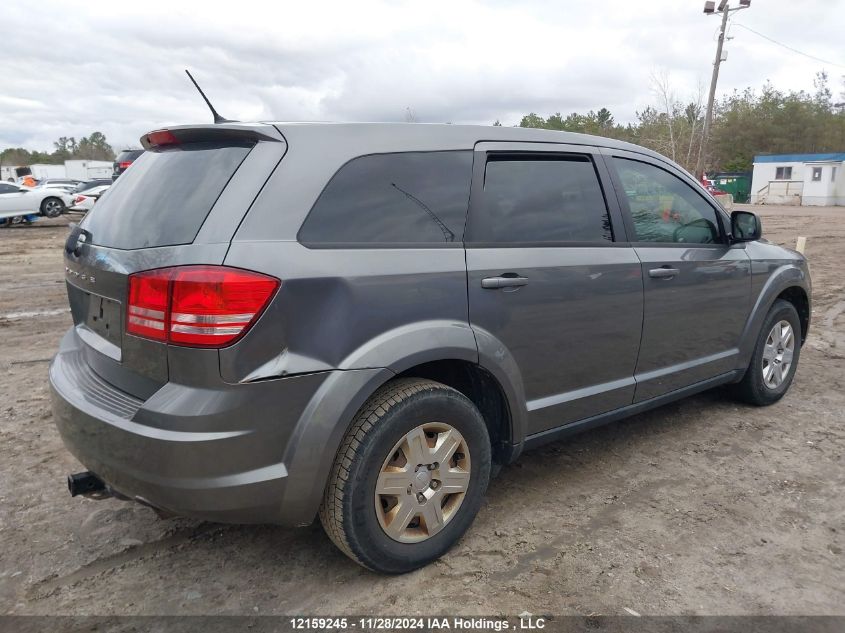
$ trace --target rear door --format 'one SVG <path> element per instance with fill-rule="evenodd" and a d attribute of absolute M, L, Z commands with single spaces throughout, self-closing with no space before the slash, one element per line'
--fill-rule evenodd
<path fill-rule="evenodd" d="M 221 264 L 238 224 L 285 151 L 285 144 L 274 128 L 268 126 L 268 137 L 247 130 L 233 130 L 222 127 L 209 132 L 203 129 L 176 129 L 173 144 L 149 148 L 125 175 L 111 186 L 68 238 L 65 248 L 65 268 L 68 293 L 76 334 L 82 342 L 87 362 L 106 381 L 137 397 L 146 398 L 168 380 L 179 360 L 178 352 L 161 343 L 125 333 L 125 305 L 130 273 L 183 264 Z M 207 354 L 210 366 L 217 366 L 217 350 L 199 350 L 192 358 L 200 361 L 200 354 Z"/>
<path fill-rule="evenodd" d="M 627 243 L 621 216 L 599 151 L 591 147 L 551 144 L 485 143 L 477 145 L 466 240 L 470 321 L 479 341 L 493 340 L 502 348 L 495 351 L 503 365 L 515 365 L 522 381 L 528 410 L 529 435 L 631 404 L 634 393 L 634 373 L 639 345 L 643 306 L 641 268 L 633 249 Z"/>
<path fill-rule="evenodd" d="M 751 292 L 750 261 L 743 244 L 730 245 L 727 240 L 723 213 L 697 188 L 689 177 L 666 163 L 636 153 L 608 151 L 608 158 L 629 234 L 642 265 L 645 296 L 642 344 L 636 370 L 637 388 L 635 401 L 640 402 L 728 372 L 736 366 L 740 335 L 750 309 Z"/>

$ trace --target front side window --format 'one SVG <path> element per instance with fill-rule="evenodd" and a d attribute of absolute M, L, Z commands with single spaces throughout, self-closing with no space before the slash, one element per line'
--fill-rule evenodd
<path fill-rule="evenodd" d="M 694 189 L 669 172 L 650 164 L 622 158 L 613 158 L 614 162 L 627 198 L 638 242 L 661 242 L 699 244 L 708 244 L 721 242 L 716 211 Z"/>
<path fill-rule="evenodd" d="M 472 151 L 412 152 L 368 155 L 357 158 L 344 165 L 333 177 L 320 195 L 300 230 L 298 240 L 307 245 L 369 245 L 400 246 L 404 244 L 435 246 L 462 242 L 472 173 Z"/>
<path fill-rule="evenodd" d="M 813 167 L 812 170 L 812 181 L 816 182 L 820 182 L 822 178 L 822 168 L 820 167 Z"/>
<path fill-rule="evenodd" d="M 19 192 L 18 187 L 8 184 L 0 183 L 0 194 L 15 193 Z"/>
<path fill-rule="evenodd" d="M 788 167 L 776 167 L 776 173 L 775 180 L 790 180 L 792 177 L 792 166 Z"/>
<path fill-rule="evenodd" d="M 593 162 L 587 155 L 561 155 L 537 157 L 491 156 L 486 166 L 482 199 L 477 213 L 473 212 L 471 240 L 480 243 L 513 243 L 538 244 L 560 242 L 590 242 L 605 243 L 613 240 L 606 204 Z"/>

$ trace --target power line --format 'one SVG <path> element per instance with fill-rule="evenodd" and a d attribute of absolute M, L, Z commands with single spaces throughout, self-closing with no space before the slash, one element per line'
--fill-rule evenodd
<path fill-rule="evenodd" d="M 817 57 L 794 48 L 776 40 L 740 23 L 733 22 L 732 24 L 740 27 L 750 32 L 790 51 L 806 57 L 823 63 L 842 68 L 845 68 L 845 64 L 841 64 Z"/>

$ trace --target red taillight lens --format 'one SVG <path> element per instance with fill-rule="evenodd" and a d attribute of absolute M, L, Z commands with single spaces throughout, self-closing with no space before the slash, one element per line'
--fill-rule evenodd
<path fill-rule="evenodd" d="M 78 204 L 82 202 L 82 201 L 86 199 L 86 196 L 80 195 L 79 195 L 74 198 L 74 204 Z"/>
<path fill-rule="evenodd" d="M 129 276 L 129 297 L 127 309 L 127 333 L 179 345 L 201 347 L 221 347 L 230 344 L 243 335 L 259 317 L 280 285 L 279 280 L 259 273 L 221 266 L 183 266 L 137 273 Z"/>
<path fill-rule="evenodd" d="M 169 303 L 169 288 L 170 280 L 167 268 L 160 271 L 151 271 L 134 274 L 129 277 L 129 295 L 127 305 L 127 332 L 155 340 L 166 341 L 167 337 L 167 311 Z"/>
<path fill-rule="evenodd" d="M 256 320 L 280 284 L 276 279 L 248 271 L 219 267 L 186 267 L 177 270 L 173 282 L 170 319 L 170 341 L 175 343 L 217 347 L 229 343 L 243 334 L 250 324 Z"/>
<path fill-rule="evenodd" d="M 127 169 L 132 163 L 131 161 L 125 161 L 119 163 L 119 167 L 122 171 L 123 170 Z"/>
<path fill-rule="evenodd" d="M 159 130 L 148 133 L 146 137 L 147 141 L 151 146 L 156 147 L 179 144 L 179 141 L 171 131 L 167 130 Z"/>

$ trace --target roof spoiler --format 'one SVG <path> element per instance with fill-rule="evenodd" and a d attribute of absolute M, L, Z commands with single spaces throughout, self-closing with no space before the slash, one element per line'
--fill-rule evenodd
<path fill-rule="evenodd" d="M 262 141 L 282 142 L 283 138 L 274 127 L 268 125 L 262 126 L 253 126 L 241 124 L 217 124 L 194 126 L 180 126 L 155 130 L 144 134 L 139 141 L 146 151 L 155 151 L 182 144 L 206 142 L 228 144 L 256 143 Z"/>

